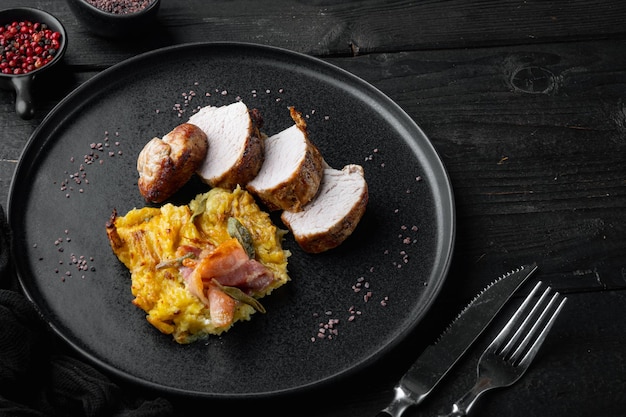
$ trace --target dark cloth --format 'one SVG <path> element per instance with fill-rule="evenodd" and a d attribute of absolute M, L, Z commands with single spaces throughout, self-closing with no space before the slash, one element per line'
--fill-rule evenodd
<path fill-rule="evenodd" d="M 153 398 L 135 397 L 95 368 L 74 356 L 53 333 L 41 318 L 31 302 L 11 284 L 12 276 L 9 253 L 10 235 L 4 211 L 0 205 L 0 325 L 0 416 L 82 416 L 157 417 L 173 415 L 173 405 L 168 401 L 159 397 Z"/>

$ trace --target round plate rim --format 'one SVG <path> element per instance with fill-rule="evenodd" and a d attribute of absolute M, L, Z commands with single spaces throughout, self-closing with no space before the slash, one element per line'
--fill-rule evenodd
<path fill-rule="evenodd" d="M 452 187 L 448 173 L 437 150 L 418 124 L 396 103 L 379 89 L 353 73 L 317 57 L 279 47 L 245 42 L 195 42 L 169 46 L 145 52 L 122 61 L 102 71 L 82 84 L 62 99 L 44 118 L 31 135 L 21 154 L 10 184 L 7 205 L 7 218 L 9 225 L 13 225 L 16 213 L 19 209 L 14 202 L 19 174 L 25 161 L 23 157 L 31 152 L 31 148 L 36 146 L 37 137 L 51 119 L 64 110 L 65 105 L 82 92 L 86 90 L 103 78 L 125 67 L 160 54 L 166 54 L 186 48 L 236 47 L 249 48 L 291 56 L 298 60 L 311 62 L 341 74 L 384 101 L 385 106 L 389 106 L 406 118 L 405 123 L 409 123 L 412 129 L 420 133 L 425 140 L 420 149 L 435 158 L 429 162 L 438 170 L 437 191 L 444 197 L 444 201 L 437 201 L 438 211 L 443 216 L 442 223 L 445 230 L 440 230 L 439 235 L 445 235 L 441 249 L 440 260 L 430 272 L 431 278 L 436 274 L 435 288 L 431 288 L 430 295 L 420 317 L 409 326 L 403 329 L 398 336 L 380 349 L 351 368 L 316 381 L 296 387 L 257 393 L 245 393 L 219 394 L 185 390 L 145 380 L 119 369 L 87 352 L 43 314 L 19 269 L 16 269 L 20 286 L 25 295 L 35 306 L 53 332 L 84 358 L 113 375 L 142 386 L 162 392 L 199 398 L 237 398 L 242 399 L 267 398 L 298 393 L 325 386 L 337 380 L 354 374 L 370 366 L 404 340 L 420 323 L 440 293 L 450 269 L 456 237 L 456 211 Z M 15 264 L 15 251 L 12 250 L 12 256 Z"/>

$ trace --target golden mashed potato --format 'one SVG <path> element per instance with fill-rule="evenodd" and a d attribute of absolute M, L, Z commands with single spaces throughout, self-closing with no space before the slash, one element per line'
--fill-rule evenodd
<path fill-rule="evenodd" d="M 225 323 L 211 316 L 212 309 L 208 303 L 209 297 L 204 293 L 199 296 L 190 290 L 189 273 L 199 263 L 193 258 L 201 251 L 205 254 L 234 238 L 228 227 L 228 218 L 235 218 L 245 227 L 252 242 L 254 259 L 270 271 L 273 276 L 268 284 L 260 288 L 246 289 L 246 294 L 257 300 L 288 282 L 287 263 L 290 252 L 282 249 L 282 241 L 285 231 L 276 227 L 267 213 L 262 211 L 248 192 L 238 187 L 233 192 L 220 188 L 215 188 L 204 194 L 199 195 L 187 205 L 179 206 L 166 204 L 159 208 L 146 207 L 132 210 L 122 217 L 113 214 L 107 225 L 107 232 L 113 251 L 121 262 L 131 271 L 133 303 L 146 312 L 148 322 L 165 334 L 171 334 L 177 343 L 189 343 L 212 334 L 220 334 L 230 328 L 237 321 L 248 320 L 255 311 L 254 303 L 244 302 L 235 296 L 234 311 L 229 322 Z M 186 256 L 181 256 L 181 248 L 185 249 Z"/>

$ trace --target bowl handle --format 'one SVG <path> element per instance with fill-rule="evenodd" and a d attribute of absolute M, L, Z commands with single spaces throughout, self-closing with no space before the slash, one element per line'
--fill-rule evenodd
<path fill-rule="evenodd" d="M 12 82 L 15 89 L 16 95 L 15 110 L 22 119 L 29 119 L 33 117 L 35 109 L 34 109 L 31 91 L 31 85 L 34 77 L 26 77 L 16 77 L 12 78 Z"/>

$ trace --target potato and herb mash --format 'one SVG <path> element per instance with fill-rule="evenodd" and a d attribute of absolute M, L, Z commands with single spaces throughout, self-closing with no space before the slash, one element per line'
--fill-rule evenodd
<path fill-rule="evenodd" d="M 146 312 L 148 322 L 165 334 L 171 334 L 177 343 L 189 343 L 212 334 L 219 334 L 227 330 L 237 321 L 248 320 L 255 311 L 265 311 L 258 300 L 289 281 L 287 262 L 290 252 L 282 249 L 282 241 L 285 231 L 274 226 L 268 214 L 262 211 L 248 192 L 238 187 L 233 192 L 217 187 L 197 196 L 188 205 L 178 206 L 166 204 L 159 208 L 148 207 L 132 210 L 122 217 L 114 212 L 107 224 L 107 234 L 113 250 L 118 258 L 130 271 L 135 305 Z"/>

